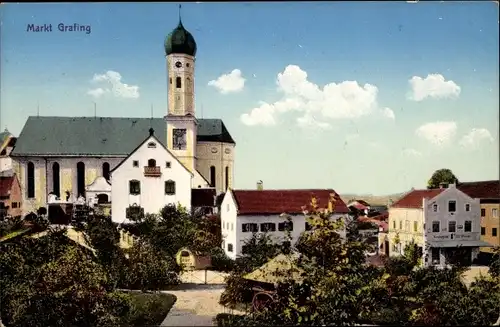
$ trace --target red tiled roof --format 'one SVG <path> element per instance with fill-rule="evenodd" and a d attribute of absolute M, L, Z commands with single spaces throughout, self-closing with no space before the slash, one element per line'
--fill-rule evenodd
<path fill-rule="evenodd" d="M 0 196 L 8 196 L 13 184 L 15 176 L 11 176 L 7 177 L 0 177 Z"/>
<path fill-rule="evenodd" d="M 386 221 L 388 219 L 389 215 L 388 211 L 383 213 L 372 217 L 369 217 L 374 220 L 381 221 Z"/>
<path fill-rule="evenodd" d="M 316 197 L 319 208 L 326 208 L 331 194 L 333 194 L 336 200 L 335 205 L 335 213 L 348 213 L 349 211 L 346 205 L 341 199 L 339 195 L 332 189 L 300 189 L 295 190 L 232 190 L 234 196 L 238 206 L 238 214 L 243 215 L 255 215 L 278 214 L 286 213 L 291 214 L 302 214 L 304 205 L 309 211 L 312 197 Z"/>
<path fill-rule="evenodd" d="M 491 180 L 489 181 L 467 182 L 459 183 L 457 186 L 458 189 L 473 198 L 486 199 L 500 199 L 500 180 Z"/>
<path fill-rule="evenodd" d="M 415 208 L 417 209 L 422 208 L 422 204 L 424 197 L 429 199 L 433 198 L 445 190 L 446 189 L 427 189 L 425 190 L 413 190 L 409 192 L 391 206 L 393 208 Z"/>
<path fill-rule="evenodd" d="M 194 207 L 213 207 L 215 204 L 216 190 L 213 188 L 195 188 L 191 190 L 191 205 Z"/>
<path fill-rule="evenodd" d="M 364 205 L 358 202 L 358 203 L 351 204 L 350 207 L 353 207 L 359 210 L 364 210 L 368 209 L 367 206 Z"/>
<path fill-rule="evenodd" d="M 367 202 L 363 200 L 356 200 L 354 201 L 360 204 L 367 207 L 371 205 Z"/>

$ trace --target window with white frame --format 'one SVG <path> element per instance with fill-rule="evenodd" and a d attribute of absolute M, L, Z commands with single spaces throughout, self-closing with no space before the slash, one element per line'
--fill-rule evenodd
<path fill-rule="evenodd" d="M 498 208 L 492 208 L 492 217 L 494 218 L 498 218 Z"/>
<path fill-rule="evenodd" d="M 448 232 L 455 233 L 456 231 L 456 221 L 449 221 L 448 224 Z"/>
<path fill-rule="evenodd" d="M 456 201 L 452 200 L 451 200 L 449 201 L 448 202 L 448 212 L 452 213 L 456 212 Z"/>
<path fill-rule="evenodd" d="M 438 205 L 437 204 L 433 204 L 433 212 L 438 212 Z"/>
<path fill-rule="evenodd" d="M 472 209 L 471 208 L 470 204 L 465 204 L 465 211 L 468 212 Z"/>
<path fill-rule="evenodd" d="M 472 232 L 472 221 L 468 220 L 466 220 L 464 226 L 464 232 Z"/>
<path fill-rule="evenodd" d="M 432 232 L 439 232 L 440 230 L 440 222 L 438 221 L 433 221 L 432 224 Z"/>

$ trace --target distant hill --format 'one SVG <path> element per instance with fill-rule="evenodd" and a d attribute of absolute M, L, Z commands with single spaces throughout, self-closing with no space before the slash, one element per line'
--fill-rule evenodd
<path fill-rule="evenodd" d="M 363 200 L 367 202 L 372 205 L 388 205 L 390 200 L 394 201 L 395 202 L 402 197 L 405 193 L 395 193 L 397 194 L 383 195 L 384 196 L 368 195 L 346 194 L 340 194 L 341 199 L 347 204 L 350 200 L 354 199 Z"/>

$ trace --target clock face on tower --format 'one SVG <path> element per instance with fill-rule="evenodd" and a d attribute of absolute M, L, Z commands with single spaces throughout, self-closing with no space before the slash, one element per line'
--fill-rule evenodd
<path fill-rule="evenodd" d="M 181 68 L 182 67 L 182 63 L 178 61 L 178 62 L 175 63 L 175 65 L 177 68 Z"/>

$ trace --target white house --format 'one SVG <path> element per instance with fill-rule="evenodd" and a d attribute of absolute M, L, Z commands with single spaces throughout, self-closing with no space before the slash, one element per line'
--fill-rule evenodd
<path fill-rule="evenodd" d="M 134 151 L 111 171 L 111 182 L 113 199 L 111 208 L 113 221 L 120 223 L 128 221 L 129 215 L 136 211 L 144 213 L 158 213 L 162 207 L 169 204 L 180 205 L 190 210 L 191 206 L 191 188 L 193 175 L 155 136 L 152 127 L 149 132 L 150 134 Z"/>
<path fill-rule="evenodd" d="M 479 199 L 473 199 L 461 191 L 453 183 L 449 187 L 432 198 L 423 198 L 424 232 L 424 241 L 425 245 L 423 253 L 425 266 L 429 266 L 433 265 L 443 267 L 447 266 L 451 255 L 455 252 L 458 247 L 463 248 L 467 256 L 466 260 L 471 263 L 478 256 L 480 247 L 485 247 L 492 246 L 485 242 L 480 240 L 481 232 L 480 216 L 481 212 L 480 203 Z"/>
<path fill-rule="evenodd" d="M 335 199 L 335 206 L 332 218 L 346 217 L 349 211 L 347 207 L 335 191 L 331 189 L 305 190 L 229 190 L 225 195 L 220 208 L 221 220 L 221 229 L 223 240 L 223 246 L 226 254 L 233 259 L 244 252 L 244 243 L 252 237 L 253 232 L 266 232 L 277 240 L 283 240 L 289 227 L 293 244 L 297 241 L 302 233 L 308 229 L 304 209 L 310 205 L 312 197 L 317 198 L 319 208 L 326 208 L 331 200 L 332 195 Z M 284 214 L 290 215 L 292 224 L 288 224 Z M 345 230 L 340 233 L 345 237 Z"/>

